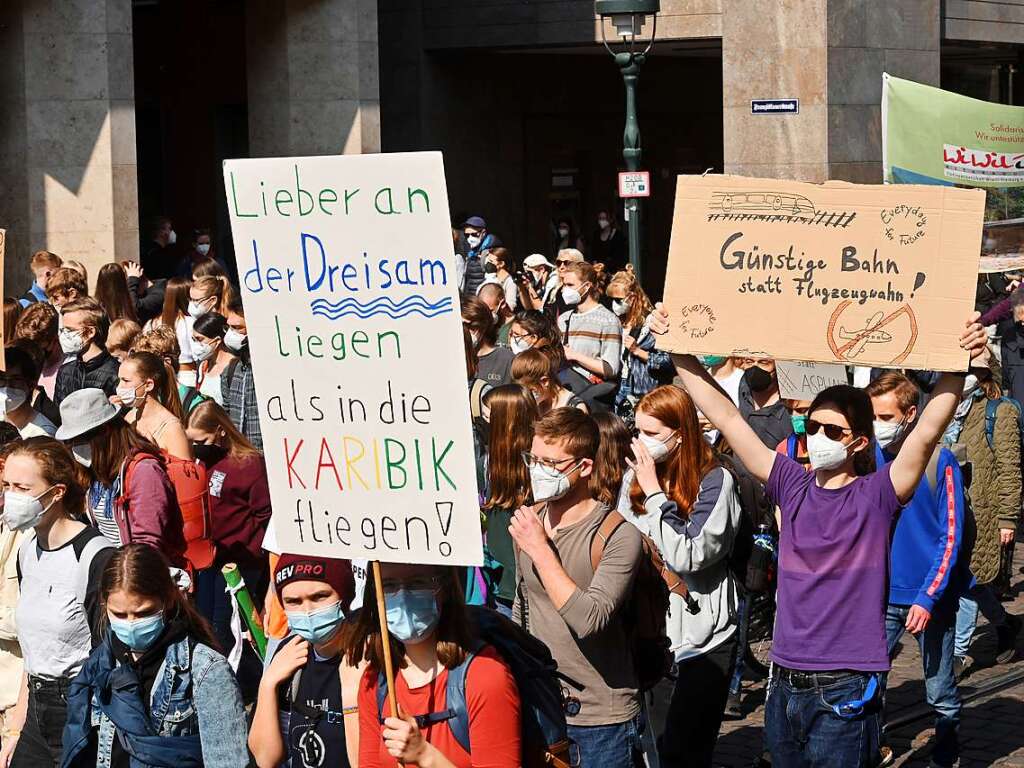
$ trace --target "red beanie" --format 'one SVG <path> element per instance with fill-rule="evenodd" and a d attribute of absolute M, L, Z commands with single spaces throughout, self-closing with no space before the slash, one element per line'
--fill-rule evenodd
<path fill-rule="evenodd" d="M 339 594 L 343 608 L 347 611 L 354 597 L 355 583 L 350 560 L 304 555 L 282 554 L 278 560 L 274 575 L 274 586 L 280 600 L 283 588 L 290 583 L 300 581 L 316 581 L 328 584 Z"/>

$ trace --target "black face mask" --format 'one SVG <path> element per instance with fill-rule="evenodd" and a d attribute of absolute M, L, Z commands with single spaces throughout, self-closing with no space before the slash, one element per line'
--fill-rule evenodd
<path fill-rule="evenodd" d="M 484 263 L 483 269 L 485 273 L 490 274 L 495 274 L 498 270 L 497 265 L 490 261 Z"/>
<path fill-rule="evenodd" d="M 203 462 L 207 467 L 211 467 L 223 459 L 227 453 L 226 449 L 216 445 L 210 444 L 197 443 L 193 445 L 193 450 L 196 458 Z"/>
<path fill-rule="evenodd" d="M 757 393 L 763 392 L 771 387 L 774 382 L 774 376 L 766 370 L 760 367 L 755 365 L 745 371 L 743 375 L 743 380 L 752 392 Z"/>

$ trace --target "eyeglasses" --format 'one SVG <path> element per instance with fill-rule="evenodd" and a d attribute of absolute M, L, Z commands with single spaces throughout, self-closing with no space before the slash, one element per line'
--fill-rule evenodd
<path fill-rule="evenodd" d="M 382 580 L 382 590 L 385 595 L 394 595 L 403 590 L 410 591 L 427 591 L 438 592 L 441 586 L 441 579 L 437 576 L 417 576 L 404 580 L 387 578 Z"/>
<path fill-rule="evenodd" d="M 805 427 L 807 435 L 816 435 L 820 429 L 823 429 L 825 434 L 828 439 L 837 441 L 846 435 L 852 434 L 852 430 L 833 424 L 824 424 L 812 419 L 807 419 Z"/>
<path fill-rule="evenodd" d="M 575 262 L 570 259 L 556 259 L 556 266 L 566 266 Z"/>
<path fill-rule="evenodd" d="M 570 457 L 562 459 L 545 459 L 538 457 L 531 453 L 525 451 L 521 454 L 525 464 L 528 468 L 532 468 L 538 465 L 557 472 L 562 471 L 559 465 L 566 465 L 570 462 L 578 461 L 575 457 Z"/>
<path fill-rule="evenodd" d="M 509 336 L 509 340 L 519 343 L 526 341 L 527 339 L 536 338 L 536 334 L 524 334 L 518 335 L 510 332 Z"/>

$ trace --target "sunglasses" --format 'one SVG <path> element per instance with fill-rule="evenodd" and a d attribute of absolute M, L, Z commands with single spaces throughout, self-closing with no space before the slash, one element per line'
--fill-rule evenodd
<path fill-rule="evenodd" d="M 575 263 L 571 260 L 560 259 L 555 262 L 557 266 L 566 266 L 570 264 Z"/>
<path fill-rule="evenodd" d="M 851 429 L 842 427 L 834 424 L 824 424 L 812 419 L 807 419 L 805 426 L 807 435 L 814 435 L 818 433 L 819 429 L 822 429 L 828 439 L 837 441 L 842 439 L 842 437 L 853 433 Z"/>

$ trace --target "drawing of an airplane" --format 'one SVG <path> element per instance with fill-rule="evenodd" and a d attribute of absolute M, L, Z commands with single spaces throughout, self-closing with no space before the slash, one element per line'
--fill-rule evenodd
<path fill-rule="evenodd" d="M 852 331 L 848 331 L 841 325 L 838 334 L 840 340 L 857 342 L 848 354 L 846 358 L 855 358 L 863 352 L 866 344 L 888 343 L 892 341 L 892 335 L 882 330 L 874 329 L 885 315 L 879 311 L 867 321 L 862 329 Z"/>

